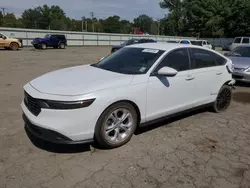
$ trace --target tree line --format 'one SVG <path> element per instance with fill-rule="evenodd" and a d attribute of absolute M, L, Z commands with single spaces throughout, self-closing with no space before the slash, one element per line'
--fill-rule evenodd
<path fill-rule="evenodd" d="M 65 12 L 59 6 L 55 5 L 50 6 L 46 5 L 36 7 L 32 9 L 28 9 L 23 12 L 20 18 L 18 18 L 12 13 L 7 13 L 4 15 L 0 11 L 0 26 L 5 27 L 30 28 L 35 29 L 47 29 L 56 30 L 79 31 L 98 32 L 113 33 L 123 33 L 127 34 L 135 32 L 136 28 L 140 28 L 143 33 L 177 36 L 210 37 L 226 37 L 245 36 L 250 35 L 250 18 L 248 15 L 250 11 L 250 0 L 162 0 L 159 5 L 161 8 L 166 9 L 166 14 L 163 18 L 156 20 L 147 15 L 140 15 L 132 21 L 122 19 L 117 15 L 111 16 L 105 19 L 99 19 L 94 17 L 90 18 L 83 17 L 80 19 L 72 19 L 66 16 Z"/>

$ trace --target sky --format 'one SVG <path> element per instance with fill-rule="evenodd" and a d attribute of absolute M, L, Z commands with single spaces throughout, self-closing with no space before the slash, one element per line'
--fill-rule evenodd
<path fill-rule="evenodd" d="M 50 5 L 59 5 L 65 12 L 68 17 L 72 18 L 79 19 L 83 16 L 90 17 L 90 12 L 94 12 L 96 18 L 105 18 L 109 16 L 116 15 L 120 16 L 122 19 L 126 19 L 133 20 L 133 18 L 138 16 L 142 14 L 146 14 L 156 19 L 164 17 L 164 14 L 168 14 L 166 9 L 161 9 L 159 5 L 160 0 L 0 0 L 0 7 L 5 7 L 7 12 L 11 12 L 18 16 L 20 16 L 25 9 L 32 8 L 45 4 Z"/>

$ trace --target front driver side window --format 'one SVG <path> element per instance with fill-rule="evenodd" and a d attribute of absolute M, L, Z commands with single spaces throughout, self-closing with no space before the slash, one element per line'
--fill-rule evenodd
<path fill-rule="evenodd" d="M 182 49 L 178 49 L 171 52 L 163 59 L 157 68 L 156 71 L 160 70 L 161 68 L 166 66 L 175 69 L 180 72 L 181 71 L 185 71 L 190 69 L 189 57 L 188 52 L 186 48 L 180 48 Z"/>

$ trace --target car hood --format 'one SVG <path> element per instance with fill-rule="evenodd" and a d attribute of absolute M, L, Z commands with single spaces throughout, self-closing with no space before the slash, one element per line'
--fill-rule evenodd
<path fill-rule="evenodd" d="M 131 82 L 134 76 L 132 75 L 128 75 L 120 74 L 113 72 L 94 67 L 89 65 L 81 65 L 83 66 L 78 66 L 59 70 L 48 73 L 41 76 L 31 81 L 30 84 L 37 90 L 42 93 L 49 94 L 67 96 L 72 96 L 81 95 L 85 94 L 104 89 L 118 87 L 122 86 L 127 85 Z"/>
<path fill-rule="evenodd" d="M 242 57 L 229 57 L 231 56 L 227 57 L 231 59 L 233 64 L 235 68 L 239 68 L 244 69 L 248 68 L 250 65 L 250 58 Z"/>
<path fill-rule="evenodd" d="M 35 38 L 32 40 L 36 41 L 47 40 L 44 38 Z"/>
<path fill-rule="evenodd" d="M 112 48 L 118 49 L 124 47 L 121 45 L 113 45 Z"/>

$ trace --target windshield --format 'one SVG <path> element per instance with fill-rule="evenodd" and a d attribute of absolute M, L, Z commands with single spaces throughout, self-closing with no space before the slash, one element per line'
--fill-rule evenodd
<path fill-rule="evenodd" d="M 121 45 L 123 46 L 130 45 L 134 43 L 134 41 L 135 40 L 131 39 L 129 40 L 128 40 L 122 43 Z"/>
<path fill-rule="evenodd" d="M 194 45 L 202 46 L 202 41 L 191 41 L 191 44 Z"/>
<path fill-rule="evenodd" d="M 164 51 L 162 50 L 151 49 L 137 48 L 122 48 L 122 49 L 108 56 L 96 64 L 92 64 L 92 66 L 96 67 L 110 71 L 125 74 L 144 74 L 148 71 L 158 58 L 162 55 Z"/>
<path fill-rule="evenodd" d="M 7 38 L 2 34 L 0 32 L 0 38 L 5 39 L 3 38 Z"/>
<path fill-rule="evenodd" d="M 237 47 L 227 55 L 232 56 L 246 57 L 250 57 L 250 46 L 240 46 L 238 47 Z"/>

